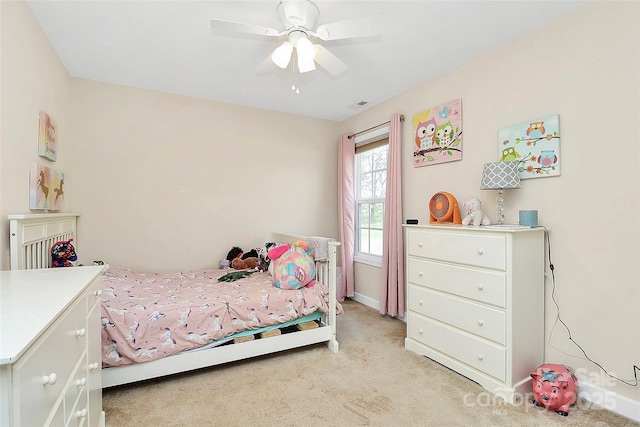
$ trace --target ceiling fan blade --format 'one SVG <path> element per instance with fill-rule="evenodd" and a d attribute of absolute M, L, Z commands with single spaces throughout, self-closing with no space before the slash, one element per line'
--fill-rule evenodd
<path fill-rule="evenodd" d="M 317 44 L 313 46 L 318 50 L 314 59 L 314 60 L 332 75 L 334 76 L 342 73 L 348 69 L 347 65 L 337 57 L 321 45 Z"/>
<path fill-rule="evenodd" d="M 381 22 L 379 18 L 375 16 L 370 16 L 321 25 L 318 27 L 313 35 L 325 41 L 352 38 L 376 36 L 381 34 L 380 29 Z"/>
<path fill-rule="evenodd" d="M 257 25 L 217 19 L 212 19 L 210 22 L 212 28 L 217 30 L 230 31 L 276 37 L 285 34 L 285 32 L 281 32 L 275 29 L 263 26 Z"/>

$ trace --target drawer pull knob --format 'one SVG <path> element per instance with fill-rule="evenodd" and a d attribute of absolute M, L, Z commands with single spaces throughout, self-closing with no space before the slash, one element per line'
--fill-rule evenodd
<path fill-rule="evenodd" d="M 96 295 L 94 296 L 101 296 L 102 292 L 102 290 L 96 290 L 94 294 Z"/>
<path fill-rule="evenodd" d="M 86 378 L 83 378 L 76 381 L 76 386 L 80 386 L 79 387 L 86 385 Z"/>
<path fill-rule="evenodd" d="M 87 410 L 85 409 L 83 409 L 75 412 L 75 417 L 79 419 L 87 416 Z"/>
<path fill-rule="evenodd" d="M 478 319 L 478 324 L 479 326 L 483 326 L 484 322 L 481 318 L 479 321 Z"/>
<path fill-rule="evenodd" d="M 483 360 L 484 357 L 483 354 L 479 354 L 478 356 L 478 360 Z"/>
<path fill-rule="evenodd" d="M 477 287 L 477 289 L 482 291 L 484 289 L 484 285 L 482 284 L 478 284 Z"/>
<path fill-rule="evenodd" d="M 424 301 L 423 300 L 419 300 L 419 302 L 418 302 L 421 307 L 424 303 Z"/>
<path fill-rule="evenodd" d="M 422 328 L 420 330 L 419 328 L 419 333 L 422 335 L 424 331 Z"/>
<path fill-rule="evenodd" d="M 89 370 L 94 370 L 98 368 L 99 365 L 96 361 L 95 363 L 91 363 L 89 366 Z"/>
<path fill-rule="evenodd" d="M 418 275 L 421 277 L 423 277 L 423 272 L 419 272 Z"/>
<path fill-rule="evenodd" d="M 77 337 L 84 337 L 86 335 L 86 331 L 85 328 L 81 328 L 83 329 L 76 330 L 75 335 Z"/>
<path fill-rule="evenodd" d="M 51 373 L 51 374 L 47 376 L 43 376 L 41 380 L 43 385 L 54 385 L 57 381 L 57 374 L 55 373 Z"/>
<path fill-rule="evenodd" d="M 478 255 L 483 255 L 484 251 L 482 248 L 477 250 Z"/>
<path fill-rule="evenodd" d="M 423 247 L 423 243 L 421 241 L 419 244 L 418 242 L 418 247 L 422 248 Z"/>

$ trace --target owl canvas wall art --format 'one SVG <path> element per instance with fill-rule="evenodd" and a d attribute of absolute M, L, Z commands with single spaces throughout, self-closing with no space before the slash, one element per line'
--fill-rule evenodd
<path fill-rule="evenodd" d="M 414 152 L 413 157 L 414 167 L 419 167 L 453 161 L 462 160 L 462 114 L 461 99 L 452 101 L 421 112 L 414 115 L 413 120 L 414 142 Z"/>
<path fill-rule="evenodd" d="M 520 179 L 547 177 L 560 175 L 560 145 L 559 114 L 528 121 L 520 124 L 503 128 L 498 131 L 498 160 L 502 162 L 517 162 Z"/>

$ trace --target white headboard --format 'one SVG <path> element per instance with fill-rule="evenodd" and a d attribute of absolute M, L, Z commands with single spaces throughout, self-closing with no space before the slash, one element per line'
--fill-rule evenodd
<path fill-rule="evenodd" d="M 11 270 L 22 269 L 47 268 L 51 266 L 50 248 L 56 241 L 74 239 L 74 245 L 77 250 L 76 231 L 78 213 L 48 213 L 46 214 L 10 214 L 8 217 L 10 225 Z"/>

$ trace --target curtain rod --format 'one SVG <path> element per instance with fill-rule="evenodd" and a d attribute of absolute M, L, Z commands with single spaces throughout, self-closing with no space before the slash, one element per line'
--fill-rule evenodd
<path fill-rule="evenodd" d="M 360 131 L 350 135 L 348 135 L 348 139 L 351 139 L 360 134 L 364 133 L 382 126 L 388 125 L 391 122 L 389 121 L 382 123 L 371 127 L 367 129 Z M 400 121 L 404 123 L 404 115 L 400 115 Z"/>

